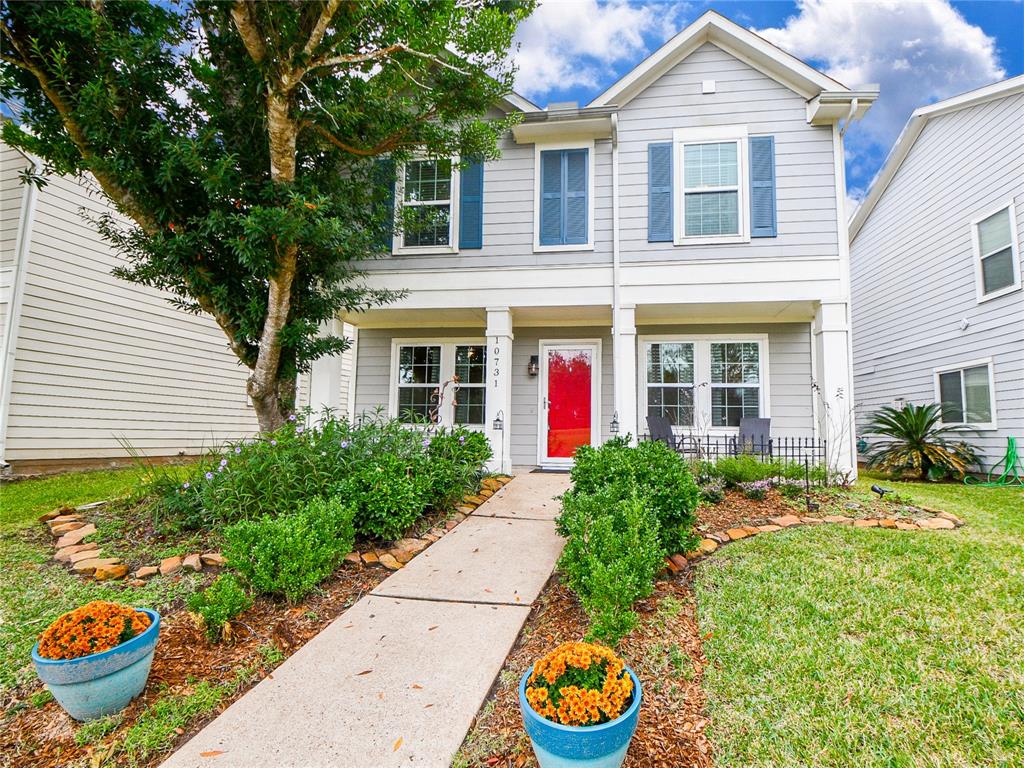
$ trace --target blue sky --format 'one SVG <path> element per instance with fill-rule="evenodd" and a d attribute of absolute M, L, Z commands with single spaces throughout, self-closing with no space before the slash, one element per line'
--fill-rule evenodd
<path fill-rule="evenodd" d="M 881 96 L 864 120 L 853 125 L 845 137 L 849 198 L 860 200 L 913 109 L 998 80 L 1024 73 L 1024 3 L 1016 0 L 831 0 L 698 2 L 625 0 L 541 0 L 541 5 L 519 30 L 517 90 L 542 106 L 555 100 L 587 103 L 666 40 L 710 8 L 747 27 L 851 87 L 869 83 L 881 84 Z"/>

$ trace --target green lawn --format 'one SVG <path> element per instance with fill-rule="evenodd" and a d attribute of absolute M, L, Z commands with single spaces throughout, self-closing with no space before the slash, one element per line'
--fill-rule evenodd
<path fill-rule="evenodd" d="M 198 575 L 183 577 L 179 583 L 156 579 L 139 588 L 132 588 L 123 583 L 85 581 L 66 569 L 52 564 L 52 541 L 43 525 L 36 520 L 39 515 L 63 504 L 79 504 L 122 497 L 138 488 L 140 469 L 128 469 L 70 474 L 6 484 L 0 487 L 0 645 L 0 702 L 12 688 L 33 679 L 29 652 L 39 633 L 57 616 L 90 600 L 105 599 L 136 605 L 163 606 L 194 589 Z"/>
<path fill-rule="evenodd" d="M 800 528 L 733 544 L 699 567 L 696 588 L 702 630 L 711 634 L 704 647 L 710 662 L 705 679 L 718 766 L 954 767 L 1024 766 L 1024 490 L 883 482 L 914 502 L 958 514 L 968 525 L 956 531 L 899 531 L 828 526 Z M 863 494 L 872 480 L 863 477 L 859 489 Z"/>

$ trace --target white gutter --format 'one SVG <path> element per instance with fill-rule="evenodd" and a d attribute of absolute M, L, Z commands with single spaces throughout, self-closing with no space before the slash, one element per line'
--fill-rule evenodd
<path fill-rule="evenodd" d="M 620 322 L 620 238 L 619 193 L 619 159 L 617 113 L 610 114 L 611 125 L 612 159 L 612 222 L 613 226 L 612 253 L 612 323 L 613 349 L 619 346 L 617 340 L 621 333 Z M 617 365 L 612 365 L 613 414 L 617 412 L 618 404 L 614 401 L 618 400 L 619 385 L 618 378 L 619 374 Z"/>
<path fill-rule="evenodd" d="M 6 468 L 5 454 L 8 422 L 11 402 L 11 392 L 20 320 L 38 192 L 37 185 L 27 181 L 24 187 L 15 248 L 15 262 L 8 316 L 2 343 L 2 379 L 0 379 L 0 468 Z M 34 175 L 41 170 L 43 164 L 37 159 L 25 154 Z"/>

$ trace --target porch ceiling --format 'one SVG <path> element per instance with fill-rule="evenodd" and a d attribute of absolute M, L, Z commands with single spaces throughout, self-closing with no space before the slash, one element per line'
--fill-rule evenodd
<path fill-rule="evenodd" d="M 351 313 L 342 318 L 346 322 L 365 328 L 450 327 L 486 327 L 486 307 L 469 307 L 434 309 L 411 309 L 382 307 L 359 313 Z M 513 327 L 576 326 L 611 326 L 611 306 L 584 305 L 580 306 L 512 307 Z M 500 301 L 496 301 L 494 306 L 501 306 Z"/>
<path fill-rule="evenodd" d="M 635 312 L 635 324 L 640 325 L 648 324 L 693 323 L 727 323 L 750 322 L 807 322 L 814 318 L 816 303 L 809 301 L 797 302 L 762 302 L 687 304 L 637 304 Z"/>

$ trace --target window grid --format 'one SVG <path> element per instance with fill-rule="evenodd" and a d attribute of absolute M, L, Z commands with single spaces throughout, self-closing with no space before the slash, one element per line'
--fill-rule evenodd
<path fill-rule="evenodd" d="M 712 427 L 738 427 L 742 418 L 758 417 L 760 413 L 760 345 L 756 342 L 717 342 L 711 344 L 711 371 Z"/>
<path fill-rule="evenodd" d="M 648 416 L 666 416 L 673 426 L 694 426 L 694 347 L 693 343 L 651 343 L 647 349 L 647 396 Z"/>
<path fill-rule="evenodd" d="M 403 197 L 403 204 L 409 211 L 409 215 L 404 217 L 403 247 L 442 247 L 451 245 L 452 162 L 446 159 L 410 160 L 405 167 Z"/>
<path fill-rule="evenodd" d="M 486 424 L 486 378 L 487 348 L 483 341 L 467 340 L 437 341 L 422 341 L 397 342 L 393 348 L 395 367 L 392 395 L 396 416 L 405 424 L 435 423 L 449 426 L 455 424 L 480 428 Z M 443 401 L 439 409 L 436 403 L 443 386 Z"/>
<path fill-rule="evenodd" d="M 404 345 L 399 347 L 398 384 L 398 418 L 404 423 L 415 423 L 430 420 L 440 379 L 441 359 L 441 345 Z"/>
<path fill-rule="evenodd" d="M 458 378 L 458 391 L 454 416 L 455 423 L 462 425 L 481 425 L 485 424 L 486 400 L 486 344 L 455 345 L 455 374 Z"/>
<path fill-rule="evenodd" d="M 1007 207 L 976 223 L 976 232 L 981 272 L 981 293 L 985 296 L 1010 288 L 1016 284 L 1010 207 Z"/>
<path fill-rule="evenodd" d="M 722 142 L 683 143 L 683 237 L 731 236 L 740 234 L 739 192 L 740 188 L 740 150 L 738 141 L 731 140 Z"/>
<path fill-rule="evenodd" d="M 937 373 L 941 415 L 941 421 L 945 424 L 988 424 L 993 422 L 991 391 L 991 370 L 988 363 L 958 369 L 941 371 Z"/>

